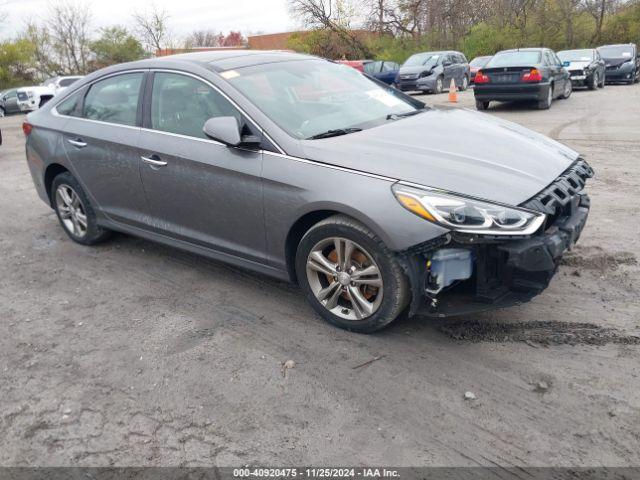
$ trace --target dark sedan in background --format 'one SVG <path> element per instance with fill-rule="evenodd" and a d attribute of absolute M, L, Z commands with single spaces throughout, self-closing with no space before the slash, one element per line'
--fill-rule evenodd
<path fill-rule="evenodd" d="M 494 55 L 484 68 L 476 73 L 474 94 L 477 110 L 487 110 L 491 101 L 536 101 L 539 109 L 548 109 L 555 98 L 568 98 L 572 91 L 572 84 L 569 74 L 558 57 L 552 50 L 545 48 L 528 48 L 502 51 Z"/>
<path fill-rule="evenodd" d="M 339 63 L 349 66 L 378 80 L 389 85 L 394 84 L 396 78 L 400 67 L 398 63 L 391 61 L 377 60 L 379 61 L 369 60 L 340 60 Z"/>
<path fill-rule="evenodd" d="M 635 44 L 622 44 L 618 45 L 610 45 L 602 46 L 597 49 L 605 62 L 606 68 L 606 81 L 610 83 L 617 82 L 624 82 L 628 84 L 632 84 L 639 81 L 640 77 L 640 54 Z"/>
<path fill-rule="evenodd" d="M 585 86 L 592 90 L 605 85 L 605 63 L 597 49 L 578 49 L 574 50 L 565 50 L 557 53 L 564 66 L 569 72 L 573 86 Z"/>

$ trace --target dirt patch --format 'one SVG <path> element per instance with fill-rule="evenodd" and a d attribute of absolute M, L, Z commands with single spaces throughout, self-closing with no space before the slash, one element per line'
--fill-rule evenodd
<path fill-rule="evenodd" d="M 473 320 L 442 323 L 437 326 L 438 330 L 456 340 L 471 342 L 522 342 L 535 345 L 604 345 L 610 343 L 632 345 L 640 345 L 640 336 L 627 335 L 615 329 L 601 327 L 592 323 L 545 321 L 536 321 L 513 323 L 508 323 Z"/>
<path fill-rule="evenodd" d="M 564 255 L 562 259 L 562 264 L 568 266 L 572 267 L 589 269 L 605 271 L 610 270 L 615 270 L 621 265 L 638 265 L 637 257 L 632 253 L 627 251 L 609 252 L 600 247 L 584 247 L 575 250 Z"/>

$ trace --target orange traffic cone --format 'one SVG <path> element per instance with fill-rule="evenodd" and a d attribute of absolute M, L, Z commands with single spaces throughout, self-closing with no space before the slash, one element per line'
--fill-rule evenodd
<path fill-rule="evenodd" d="M 448 101 L 453 103 L 457 103 L 458 101 L 456 84 L 455 83 L 455 79 L 453 78 L 452 77 L 449 89 L 448 97 Z"/>

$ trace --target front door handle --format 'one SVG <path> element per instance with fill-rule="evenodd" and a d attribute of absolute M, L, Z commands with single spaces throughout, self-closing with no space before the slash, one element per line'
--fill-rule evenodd
<path fill-rule="evenodd" d="M 158 167 L 166 166 L 168 164 L 166 161 L 160 160 L 160 158 L 156 155 L 152 155 L 148 157 L 142 156 L 140 157 L 144 162 L 150 165 Z"/>
<path fill-rule="evenodd" d="M 75 139 L 68 139 L 68 142 L 72 145 L 78 148 L 83 148 L 87 146 L 87 143 L 83 141 L 79 138 Z"/>

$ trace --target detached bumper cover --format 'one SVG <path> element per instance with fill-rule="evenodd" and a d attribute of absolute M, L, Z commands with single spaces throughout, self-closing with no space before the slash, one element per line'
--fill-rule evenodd
<path fill-rule="evenodd" d="M 586 224 L 590 206 L 589 197 L 582 192 L 586 180 L 593 176 L 593 170 L 584 160 L 579 159 L 550 185 L 521 206 L 547 214 L 547 222 L 542 233 L 523 238 L 517 237 L 506 238 L 451 233 L 451 238 L 442 240 L 448 247 L 471 249 L 474 259 L 474 275 L 448 291 L 444 291 L 434 299 L 425 292 L 426 270 L 424 265 L 429 253 L 443 245 L 432 242 L 414 251 L 412 285 L 421 291 L 418 299 L 415 295 L 410 312 L 435 317 L 445 317 L 495 309 L 525 302 L 537 295 L 545 289 L 556 272 L 563 254 L 577 242 Z M 419 284 L 414 283 L 418 274 Z"/>

